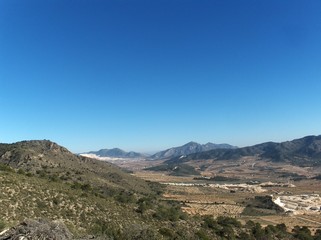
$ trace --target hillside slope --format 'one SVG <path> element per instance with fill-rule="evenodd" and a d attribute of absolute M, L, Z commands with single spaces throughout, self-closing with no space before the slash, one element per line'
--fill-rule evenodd
<path fill-rule="evenodd" d="M 102 235 L 102 239 L 132 239 L 136 237 L 140 239 L 163 239 L 158 230 L 161 226 L 167 226 L 171 229 L 170 222 L 178 220 L 184 216 L 179 207 L 160 200 L 160 195 L 162 188 L 159 184 L 148 182 L 133 176 L 117 167 L 109 163 L 74 155 L 65 148 L 45 139 L 43 141 L 25 141 L 12 144 L 0 144 L 0 225 L 12 226 L 28 218 L 35 219 L 42 218 L 52 220 L 60 220 L 65 223 L 75 236 L 79 237 L 87 234 Z M 164 212 L 168 215 L 163 216 Z"/>
<path fill-rule="evenodd" d="M 118 167 L 110 163 L 105 162 L 76 155 L 72 153 L 65 148 L 53 142 L 46 140 L 34 140 L 32 141 L 24 141 L 11 144 L 0 144 L 0 162 L 14 168 L 20 169 L 26 172 L 40 176 L 48 176 L 70 182 L 74 182 L 89 183 L 95 186 L 103 188 L 107 190 L 120 189 L 144 193 L 150 193 L 150 188 L 146 182 L 127 173 L 126 173 Z"/>

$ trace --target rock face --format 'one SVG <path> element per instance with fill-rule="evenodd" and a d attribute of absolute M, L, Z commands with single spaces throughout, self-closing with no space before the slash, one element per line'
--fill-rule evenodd
<path fill-rule="evenodd" d="M 37 220 L 31 220 L 29 219 L 12 228 L 0 235 L 0 240 L 5 240 L 10 239 L 14 240 L 18 239 L 31 240 L 66 240 L 73 239 L 73 236 L 67 228 L 62 222 L 54 221 L 53 222 L 41 219 Z"/>

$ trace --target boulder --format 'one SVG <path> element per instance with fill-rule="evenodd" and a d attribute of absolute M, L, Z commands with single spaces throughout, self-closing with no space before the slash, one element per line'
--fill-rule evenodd
<path fill-rule="evenodd" d="M 16 240 L 58 240 L 66 240 L 73 239 L 73 235 L 71 233 L 63 223 L 59 221 L 51 221 L 42 219 L 34 220 L 29 219 L 22 222 L 16 226 L 4 232 L 0 236 L 0 240 L 5 240 L 9 239 Z"/>

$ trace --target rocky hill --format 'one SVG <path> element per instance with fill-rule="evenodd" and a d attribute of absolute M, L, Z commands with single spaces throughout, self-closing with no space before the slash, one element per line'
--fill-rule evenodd
<path fill-rule="evenodd" d="M 76 239 L 90 239 L 99 236 L 103 239 L 162 239 L 162 235 L 158 230 L 162 225 L 171 228 L 170 221 L 177 221 L 185 216 L 177 205 L 161 201 L 160 196 L 163 187 L 158 184 L 146 181 L 135 177 L 110 163 L 78 156 L 73 154 L 65 148 L 47 140 L 40 141 L 26 141 L 10 144 L 0 144 L 0 239 L 14 239 L 18 235 L 27 239 L 60 239 L 60 237 L 46 238 L 48 232 L 51 228 L 51 224 L 40 225 L 34 220 L 39 219 L 58 220 L 64 223 L 72 233 Z M 25 219 L 31 219 L 7 232 L 1 233 L 4 229 L 25 221 Z M 176 227 L 185 228 L 180 222 Z M 31 238 L 40 234 L 43 238 Z M 41 229 L 47 232 L 44 236 Z M 16 232 L 21 228 L 23 232 Z"/>
<path fill-rule="evenodd" d="M 0 232 L 0 240 L 15 239 L 49 239 L 70 240 L 74 238 L 66 226 L 62 223 L 58 221 L 52 222 L 43 219 L 35 220 L 30 219 L 26 219 L 26 220 L 22 222 L 18 225 L 13 228 L 9 229 L 2 234 Z"/>
<path fill-rule="evenodd" d="M 159 152 L 151 156 L 150 159 L 154 160 L 159 159 L 166 159 L 170 158 L 177 157 L 185 156 L 190 154 L 203 152 L 215 149 L 233 149 L 237 148 L 228 144 L 217 144 L 211 143 L 201 144 L 194 142 L 190 142 L 182 146 L 176 147 L 175 147 L 162 151 Z"/>
<path fill-rule="evenodd" d="M 242 158 L 240 157 L 252 156 L 256 156 L 261 159 L 270 161 L 279 162 L 285 162 L 290 163 L 296 165 L 304 166 L 308 166 L 321 165 L 321 135 L 317 136 L 307 136 L 302 138 L 284 142 L 278 143 L 272 142 L 268 142 L 252 146 L 234 149 L 216 149 L 204 152 L 199 153 L 191 154 L 185 157 L 179 157 L 173 158 L 167 161 L 167 163 L 177 163 L 186 162 L 192 160 L 204 160 L 208 159 L 225 160 L 234 160 Z"/>
<path fill-rule="evenodd" d="M 132 190 L 138 192 L 148 192 L 149 188 L 145 182 L 124 172 L 118 167 L 112 164 L 76 155 L 72 153 L 65 148 L 53 142 L 46 140 L 35 140 L 33 141 L 24 141 L 11 144 L 0 144 L 0 162 L 13 168 L 20 169 L 25 172 L 39 176 L 49 176 L 52 178 L 62 179 L 69 182 L 73 182 L 90 183 L 99 186 L 106 186 L 104 188 Z"/>

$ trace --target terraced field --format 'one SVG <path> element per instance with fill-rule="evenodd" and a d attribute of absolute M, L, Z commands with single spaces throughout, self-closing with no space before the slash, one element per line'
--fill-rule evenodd
<path fill-rule="evenodd" d="M 215 217 L 221 216 L 238 217 L 243 211 L 245 207 L 237 205 L 225 204 L 214 204 L 194 203 L 187 203 L 186 206 L 182 207 L 183 211 L 187 212 L 188 214 L 195 215 L 211 215 Z"/>
<path fill-rule="evenodd" d="M 171 176 L 164 174 L 148 172 L 141 171 L 135 174 L 147 180 L 156 181 L 163 183 L 176 183 L 174 184 L 165 184 L 166 188 L 166 193 L 162 196 L 167 200 L 173 200 L 181 202 L 183 205 L 182 209 L 187 213 L 193 215 L 211 215 L 215 217 L 222 215 L 226 216 L 235 217 L 245 224 L 249 219 L 258 222 L 264 226 L 285 223 L 290 231 L 296 226 L 307 226 L 313 232 L 321 228 L 321 213 L 319 212 L 311 215 L 306 213 L 293 216 L 289 216 L 284 213 L 275 213 L 271 210 L 256 210 L 252 213 L 250 212 L 244 213 L 246 207 L 255 196 L 260 196 L 273 195 L 274 199 L 280 196 L 291 196 L 297 194 L 321 194 L 321 181 L 313 180 L 305 180 L 299 181 L 289 184 L 287 182 L 275 184 L 262 184 L 264 192 L 251 192 L 242 190 L 241 188 L 232 190 L 224 187 L 217 187 L 201 186 L 200 181 L 196 181 L 191 177 L 183 177 Z M 246 214 L 253 214 L 247 216 Z"/>

